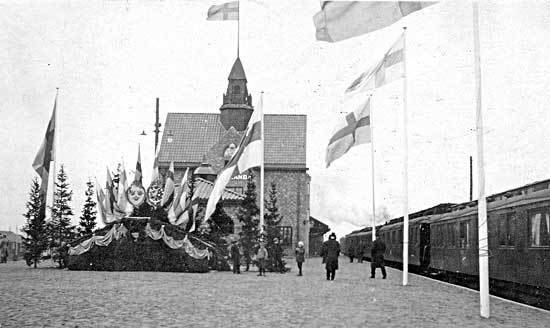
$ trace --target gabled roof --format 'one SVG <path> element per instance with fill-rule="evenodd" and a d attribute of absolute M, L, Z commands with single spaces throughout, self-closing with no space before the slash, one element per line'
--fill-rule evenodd
<path fill-rule="evenodd" d="M 195 192 L 198 197 L 200 201 L 207 201 L 212 191 L 213 187 L 213 183 L 207 180 L 200 178 L 196 178 L 196 187 Z M 224 191 L 221 197 L 222 200 L 235 201 L 242 201 L 245 197 L 244 195 L 224 188 Z"/>
<path fill-rule="evenodd" d="M 238 56 L 236 60 L 234 63 L 228 78 L 228 80 L 246 80 L 245 72 L 239 57 Z"/>
<path fill-rule="evenodd" d="M 167 134 L 163 134 L 159 154 L 159 162 L 166 163 L 172 161 L 180 163 L 201 163 L 204 156 L 212 146 L 216 144 L 226 132 L 219 120 L 219 114 L 201 113 L 168 113 L 164 130 L 172 133 L 174 139 L 171 143 L 167 143 Z M 293 115 L 265 114 L 265 160 L 266 166 L 289 168 L 306 168 L 306 130 L 307 119 L 306 115 Z"/>
<path fill-rule="evenodd" d="M 330 231 L 330 229 L 328 225 L 311 216 L 309 217 L 310 221 L 310 235 L 323 235 L 329 231 Z"/>

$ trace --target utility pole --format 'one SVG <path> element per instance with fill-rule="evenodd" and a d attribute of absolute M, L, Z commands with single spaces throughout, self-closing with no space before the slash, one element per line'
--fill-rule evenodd
<path fill-rule="evenodd" d="M 473 160 L 471 155 L 470 158 L 470 199 L 469 197 L 470 203 L 473 199 Z"/>
<path fill-rule="evenodd" d="M 161 125 L 161 123 L 159 121 L 159 98 L 156 98 L 156 113 L 155 130 L 154 129 L 155 137 L 155 154 L 157 153 L 158 141 L 159 134 L 160 132 L 159 128 Z"/>

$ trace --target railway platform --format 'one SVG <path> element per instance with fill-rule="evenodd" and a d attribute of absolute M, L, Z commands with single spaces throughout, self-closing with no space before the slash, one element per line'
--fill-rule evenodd
<path fill-rule="evenodd" d="M 308 258 L 304 266 L 304 276 L 297 276 L 294 259 L 285 259 L 292 271 L 286 274 L 268 273 L 266 277 L 258 277 L 256 270 L 238 275 L 227 272 L 213 272 L 201 274 L 160 272 L 101 272 L 71 271 L 48 268 L 46 264 L 37 269 L 27 268 L 23 261 L 0 264 L 0 327 L 278 327 L 515 327 L 549 327 L 550 312 L 491 297 L 491 316 L 488 320 L 479 316 L 479 294 L 474 291 L 410 274 L 408 286 L 402 286 L 402 272 L 388 267 L 388 277 L 383 281 L 378 270 L 376 279 L 370 279 L 370 262 L 350 263 L 348 258 L 340 256 L 340 267 L 334 281 L 327 281 L 320 258 Z"/>

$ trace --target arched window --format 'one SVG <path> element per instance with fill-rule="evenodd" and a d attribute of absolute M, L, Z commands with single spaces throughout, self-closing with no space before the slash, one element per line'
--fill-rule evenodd
<path fill-rule="evenodd" d="M 240 86 L 238 85 L 234 85 L 233 88 L 233 93 L 236 94 L 240 94 Z"/>

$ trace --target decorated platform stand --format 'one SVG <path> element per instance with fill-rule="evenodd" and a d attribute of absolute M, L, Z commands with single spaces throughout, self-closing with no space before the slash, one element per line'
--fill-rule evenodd
<path fill-rule="evenodd" d="M 208 239 L 207 229 L 194 229 L 196 215 L 192 214 L 186 223 L 174 224 L 167 218 L 171 206 L 161 206 L 161 202 L 164 192 L 159 181 L 153 183 L 146 191 L 141 184 L 135 181 L 126 190 L 126 195 L 128 202 L 131 206 L 131 215 L 125 215 L 117 211 L 121 210 L 120 202 L 113 201 L 109 203 L 109 195 L 105 196 L 102 191 L 98 193 L 98 199 L 99 209 L 104 215 L 106 226 L 95 231 L 93 235 L 80 238 L 71 242 L 69 246 L 67 264 L 68 270 L 125 271 L 158 271 L 203 273 L 212 270 L 224 271 L 230 269 L 227 260 L 227 251 L 222 245 L 218 246 Z M 108 177 L 107 194 L 114 189 L 109 187 Z"/>

